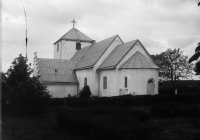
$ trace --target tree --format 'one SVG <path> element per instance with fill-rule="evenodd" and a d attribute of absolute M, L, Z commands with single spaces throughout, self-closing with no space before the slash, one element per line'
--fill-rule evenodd
<path fill-rule="evenodd" d="M 189 63 L 194 62 L 192 61 L 198 60 L 198 59 L 200 56 L 200 41 L 197 45 L 196 49 L 195 50 L 195 54 L 189 59 Z M 195 65 L 196 65 L 194 71 L 197 72 L 195 73 L 199 75 L 200 73 L 200 65 L 199 67 L 200 63 L 200 59 L 199 61 L 197 61 Z M 198 6 L 200 6 L 200 2 L 198 2 Z"/>
<path fill-rule="evenodd" d="M 4 105 L 8 104 L 13 110 L 17 110 L 21 113 L 27 112 L 25 113 L 38 113 L 43 111 L 50 96 L 46 87 L 46 86 L 42 85 L 37 77 L 31 77 L 33 71 L 31 68 L 31 64 L 28 65 L 27 62 L 28 60 L 20 54 L 19 57 L 15 58 L 10 67 L 5 74 L 4 73 L 2 77 L 3 87 L 3 100 L 5 104 L 2 105 Z"/>
<path fill-rule="evenodd" d="M 194 70 L 198 76 L 199 74 L 200 76 L 200 61 L 199 61 L 197 62 L 196 62 Z"/>
<path fill-rule="evenodd" d="M 162 54 L 152 55 L 152 56 L 155 60 L 155 61 L 160 68 L 159 72 L 159 76 L 160 80 L 170 80 L 173 86 L 174 86 L 176 81 L 182 79 L 187 79 L 191 78 L 192 74 L 193 66 L 193 64 L 188 64 L 187 60 L 188 58 L 187 56 L 183 55 L 183 51 L 179 50 L 181 49 L 177 49 L 171 50 L 173 49 L 167 49 L 166 51 L 161 53 Z"/>

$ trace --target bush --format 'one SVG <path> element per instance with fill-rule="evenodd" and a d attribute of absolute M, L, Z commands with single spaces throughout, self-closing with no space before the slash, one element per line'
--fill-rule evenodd
<path fill-rule="evenodd" d="M 90 88 L 87 84 L 86 86 L 84 86 L 82 90 L 80 92 L 80 97 L 83 98 L 90 98 L 91 94 Z"/>

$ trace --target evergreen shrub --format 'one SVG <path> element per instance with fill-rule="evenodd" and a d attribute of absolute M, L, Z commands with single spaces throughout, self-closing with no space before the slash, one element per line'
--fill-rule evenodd
<path fill-rule="evenodd" d="M 87 85 L 85 86 L 84 86 L 82 90 L 81 90 L 79 95 L 80 95 L 81 98 L 90 98 L 91 94 L 92 96 L 90 89 L 91 88 Z"/>

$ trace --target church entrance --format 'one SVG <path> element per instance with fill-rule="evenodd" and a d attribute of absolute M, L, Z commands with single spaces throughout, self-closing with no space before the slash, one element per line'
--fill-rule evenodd
<path fill-rule="evenodd" d="M 155 93 L 155 86 L 154 79 L 149 79 L 147 85 L 147 95 L 154 95 Z"/>

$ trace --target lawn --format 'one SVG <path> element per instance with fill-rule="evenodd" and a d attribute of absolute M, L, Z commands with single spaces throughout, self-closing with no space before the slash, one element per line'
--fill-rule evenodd
<path fill-rule="evenodd" d="M 15 125 L 15 129 L 13 135 L 13 140 L 61 140 L 59 139 L 66 140 L 82 140 L 87 139 L 87 137 L 81 136 L 68 135 L 58 129 L 57 125 L 56 116 L 56 111 L 54 111 L 59 109 L 50 109 L 50 108 L 42 115 L 29 117 L 31 116 L 20 116 L 16 117 L 12 114 L 3 114 L 2 118 L 3 122 L 2 132 L 3 138 L 3 140 L 11 140 L 12 130 Z M 149 122 L 153 127 L 152 139 L 155 140 L 199 140 L 200 138 L 200 118 L 160 118 L 155 116 L 151 117 L 151 118 Z M 141 106 L 139 107 L 132 107 L 146 112 L 150 112 L 150 106 Z"/>

